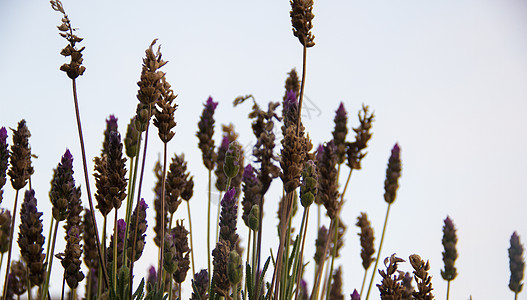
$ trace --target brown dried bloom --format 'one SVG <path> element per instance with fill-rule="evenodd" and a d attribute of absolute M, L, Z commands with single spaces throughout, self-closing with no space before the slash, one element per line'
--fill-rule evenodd
<path fill-rule="evenodd" d="M 380 296 L 382 300 L 392 300 L 401 299 L 405 288 L 404 288 L 402 284 L 402 280 L 404 276 L 404 272 L 397 272 L 397 264 L 404 261 L 404 260 L 395 256 L 395 254 L 392 254 L 391 257 L 387 257 L 384 261 L 386 267 L 386 271 L 382 270 L 379 270 L 379 273 L 383 279 L 382 278 L 381 284 L 376 285 L 380 292 Z"/>
<path fill-rule="evenodd" d="M 174 154 L 171 164 L 169 166 L 169 170 L 167 174 L 166 183 L 166 195 L 165 200 L 168 205 L 168 210 L 170 214 L 174 214 L 181 202 L 181 196 L 184 191 L 190 176 L 189 172 L 187 170 L 187 163 L 185 159 L 183 152 L 181 155 Z"/>
<path fill-rule="evenodd" d="M 8 251 L 10 243 L 10 237 L 11 219 L 11 215 L 9 210 L 5 209 L 1 208 L 3 209 L 0 209 L 0 254 L 6 253 Z"/>
<path fill-rule="evenodd" d="M 177 263 L 178 269 L 172 274 L 175 281 L 180 284 L 185 281 L 186 275 L 190 267 L 190 259 L 189 257 L 190 253 L 190 249 L 188 245 L 188 237 L 189 231 L 187 231 L 180 220 L 176 220 L 176 227 L 173 228 L 171 232 L 173 234 L 175 247 L 176 250 L 174 259 Z"/>
<path fill-rule="evenodd" d="M 223 165 L 225 161 L 225 155 L 228 150 L 230 143 L 237 140 L 238 134 L 234 130 L 234 126 L 232 123 L 227 126 L 222 124 L 223 135 L 222 140 L 217 150 L 216 165 L 215 173 L 216 177 L 216 181 L 215 185 L 218 191 L 225 191 L 229 188 L 227 186 L 226 188 L 227 178 L 223 169 Z M 230 184 L 234 186 L 234 182 L 238 176 L 241 185 L 241 175 L 243 174 L 243 170 L 240 170 L 237 177 L 233 178 Z M 243 161 L 243 153 L 241 153 L 241 158 Z M 244 164 L 240 164 L 241 167 Z"/>
<path fill-rule="evenodd" d="M 334 272 L 333 276 L 333 280 L 331 284 L 330 291 L 329 300 L 344 300 L 344 296 L 342 293 L 342 270 L 340 266 L 339 266 L 337 270 Z"/>
<path fill-rule="evenodd" d="M 374 119 L 374 113 L 369 113 L 369 107 L 363 104 L 362 109 L 358 114 L 360 125 L 356 128 L 352 128 L 356 135 L 354 142 L 347 142 L 347 163 L 348 167 L 358 170 L 361 169 L 361 160 L 366 156 L 367 152 L 362 152 L 367 146 L 367 144 L 373 134 L 370 132 Z"/>
<path fill-rule="evenodd" d="M 27 267 L 24 261 L 22 259 L 18 261 L 14 261 L 11 265 L 11 271 L 9 272 L 8 283 L 8 292 L 16 295 L 19 297 L 26 292 L 27 288 L 27 279 L 28 281 Z"/>
<path fill-rule="evenodd" d="M 333 140 L 323 145 L 322 152 L 320 155 L 316 155 L 321 157 L 318 162 L 319 172 L 319 191 L 317 195 L 321 202 L 325 207 L 327 211 L 327 215 L 332 219 L 336 217 L 339 206 L 340 205 L 338 199 L 339 196 L 337 180 L 337 168 L 336 170 L 337 160 L 336 149 Z"/>
<path fill-rule="evenodd" d="M 139 88 L 137 96 L 138 100 L 144 105 L 153 109 L 153 106 L 162 95 L 162 91 L 164 87 L 162 80 L 166 73 L 158 70 L 168 62 L 162 60 L 162 55 L 160 51 L 160 46 L 158 47 L 157 52 L 154 53 L 153 47 L 157 40 L 158 39 L 154 39 L 149 47 L 145 52 L 145 57 L 143 60 L 141 75 L 140 80 L 137 84 Z"/>
<path fill-rule="evenodd" d="M 362 264 L 366 271 L 374 260 L 373 256 L 371 256 L 375 253 L 374 244 L 374 233 L 369 220 L 366 213 L 361 213 L 355 226 L 361 227 L 361 231 L 358 235 L 360 236 Z"/>
<path fill-rule="evenodd" d="M 456 229 L 452 220 L 448 215 L 444 221 L 443 232 L 443 236 L 442 243 L 444 247 L 443 257 L 444 265 L 444 270 L 441 270 L 441 275 L 443 279 L 449 281 L 454 279 L 457 275 L 457 271 L 454 265 L 455 261 L 458 256 L 456 247 L 457 239 L 456 233 Z"/>
<path fill-rule="evenodd" d="M 311 33 L 312 25 L 312 19 L 314 18 L 314 14 L 312 13 L 313 1 L 311 0 L 291 0 L 290 3 L 292 8 L 290 14 L 292 22 L 293 29 L 293 33 L 299 40 L 302 45 L 306 47 L 313 47 L 315 44 L 313 40 L 315 36 Z"/>
<path fill-rule="evenodd" d="M 204 108 L 202 114 L 198 123 L 198 131 L 196 134 L 199 140 L 198 146 L 202 152 L 202 156 L 203 162 L 206 167 L 209 171 L 212 171 L 216 162 L 216 157 L 217 155 L 214 150 L 214 141 L 213 137 L 214 133 L 214 123 L 215 125 L 214 115 L 218 102 L 214 102 L 212 98 L 213 97 L 209 97 L 204 105 Z"/>
<path fill-rule="evenodd" d="M 229 295 L 230 282 L 228 276 L 228 267 L 230 250 L 231 246 L 229 241 L 227 240 L 220 239 L 217 243 L 215 248 L 212 253 L 213 259 L 213 274 L 212 278 L 214 286 L 214 292 L 227 298 Z"/>
<path fill-rule="evenodd" d="M 12 186 L 16 190 L 21 190 L 27 183 L 29 177 L 33 174 L 34 170 L 31 164 L 31 149 L 29 143 L 30 132 L 27 127 L 25 120 L 21 120 L 18 124 L 17 130 L 12 129 L 13 133 L 13 143 L 11 147 L 10 168 L 8 172 Z"/>
<path fill-rule="evenodd" d="M 419 300 L 430 300 L 434 298 L 433 294 L 430 292 L 433 290 L 431 282 L 431 277 L 428 273 L 430 266 L 428 260 L 426 263 L 422 260 L 420 256 L 416 254 L 412 254 L 409 258 L 411 264 L 414 269 L 414 277 L 417 284 L 418 290 L 413 293 L 414 299 Z"/>
<path fill-rule="evenodd" d="M 92 222 L 90 209 L 84 209 L 83 225 L 82 223 L 84 234 L 83 233 L 84 245 L 84 261 L 89 270 L 93 269 L 97 270 L 99 265 L 98 253 L 96 245 L 95 234 L 95 228 Z"/>
<path fill-rule="evenodd" d="M 69 230 L 67 237 L 67 241 L 66 248 L 64 253 L 57 254 L 56 257 L 60 259 L 65 271 L 64 275 L 67 283 L 70 288 L 73 289 L 77 288 L 79 282 L 84 279 L 84 275 L 80 268 L 81 262 L 80 258 L 82 253 L 80 242 L 81 241 L 79 229 L 76 225 Z"/>
<path fill-rule="evenodd" d="M 295 68 L 294 68 L 287 74 L 289 75 L 285 83 L 285 94 L 283 98 L 284 102 L 286 100 L 288 96 L 288 92 L 294 92 L 296 96 L 298 96 L 300 92 L 300 81 L 299 79 Z"/>
<path fill-rule="evenodd" d="M 168 222 L 168 210 L 165 209 L 164 214 L 165 215 L 161 215 L 161 205 L 162 197 L 161 193 L 162 187 L 162 178 L 163 176 L 162 171 L 162 167 L 159 158 L 156 163 L 153 171 L 156 178 L 156 181 L 154 189 L 154 201 L 155 219 L 155 223 L 154 230 L 155 234 L 154 241 L 159 248 L 161 244 L 161 231 L 164 223 L 166 228 Z M 165 207 L 169 207 L 166 202 L 169 197 L 165 197 Z"/>
<path fill-rule="evenodd" d="M 59 53 L 66 57 L 70 56 L 71 60 L 69 64 L 63 64 L 59 69 L 66 72 L 69 78 L 75 79 L 79 76 L 83 75 L 85 68 L 82 64 L 83 60 L 81 52 L 86 48 L 84 47 L 79 49 L 76 47 L 76 43 L 81 42 L 83 39 L 72 33 L 77 29 L 71 26 L 70 20 L 64 9 L 62 4 L 60 0 L 51 0 L 50 2 L 53 9 L 63 14 L 62 23 L 60 26 L 57 26 L 60 32 L 59 34 L 68 41 L 69 44 Z"/>
<path fill-rule="evenodd" d="M 167 143 L 171 140 L 175 133 L 172 130 L 176 125 L 174 113 L 177 108 L 177 104 L 173 102 L 177 95 L 174 95 L 173 91 L 170 85 L 163 76 L 162 83 L 161 96 L 157 103 L 157 107 L 158 107 L 155 111 L 155 117 L 153 122 L 154 126 L 158 127 L 158 134 L 163 143 Z"/>
<path fill-rule="evenodd" d="M 396 143 L 391 151 L 391 155 L 389 159 L 386 174 L 385 187 L 385 191 L 384 198 L 387 203 L 390 204 L 394 202 L 396 198 L 396 193 L 400 184 L 398 182 L 401 175 L 401 169 L 400 150 L 400 146 Z"/>
<path fill-rule="evenodd" d="M 522 290 L 523 284 L 521 282 L 524 276 L 525 262 L 523 258 L 524 247 L 520 242 L 519 236 L 516 231 L 512 235 L 510 239 L 510 248 L 508 249 L 509 257 L 509 263 L 511 274 L 509 283 L 509 287 L 513 292 L 518 293 Z"/>

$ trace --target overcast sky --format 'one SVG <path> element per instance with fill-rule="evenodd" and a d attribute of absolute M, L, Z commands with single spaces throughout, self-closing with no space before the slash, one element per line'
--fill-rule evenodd
<path fill-rule="evenodd" d="M 348 228 L 343 257 L 336 262 L 344 267 L 344 290 L 347 295 L 360 286 L 363 273 L 359 254 L 360 250 L 355 221 L 360 212 L 368 212 L 378 243 L 387 206 L 383 199 L 385 170 L 391 147 L 398 141 L 402 149 L 403 170 L 398 197 L 392 208 L 382 258 L 394 253 L 406 259 L 415 252 L 431 262 L 434 292 L 438 300 L 445 297 L 446 283 L 440 276 L 443 220 L 450 214 L 458 229 L 458 276 L 451 285 L 451 299 L 512 299 L 513 293 L 507 288 L 510 275 L 508 253 L 510 235 L 517 230 L 524 245 L 527 238 L 527 205 L 525 189 L 527 181 L 527 3 L 521 0 L 407 1 L 336 1 L 315 2 L 313 26 L 316 45 L 308 51 L 308 58 L 304 123 L 315 145 L 330 139 L 335 111 L 342 100 L 348 112 L 350 126 L 357 126 L 357 113 L 363 102 L 375 111 L 374 133 L 361 171 L 354 173 L 342 215 Z M 204 224 L 203 209 L 206 205 L 206 175 L 195 135 L 202 105 L 210 94 L 219 104 L 216 116 L 217 125 L 234 122 L 245 146 L 254 142 L 247 116 L 251 105 L 232 108 L 232 100 L 239 95 L 252 94 L 261 105 L 282 99 L 287 73 L 294 67 L 301 71 L 302 49 L 291 30 L 288 1 L 64 1 L 64 6 L 83 41 L 86 72 L 77 82 L 90 168 L 92 158 L 100 153 L 105 118 L 112 114 L 117 116 L 122 134 L 135 110 L 137 87 L 144 52 L 154 38 L 159 38 L 164 58 L 170 62 L 163 68 L 178 98 L 176 135 L 169 145 L 169 152 L 185 153 L 196 182 L 194 197 L 191 201 L 194 224 Z M 0 79 L 1 95 L 0 126 L 14 127 L 24 117 L 32 133 L 31 146 L 38 159 L 34 160 L 35 173 L 32 179 L 40 209 L 45 211 L 45 234 L 48 229 L 51 210 L 48 195 L 52 171 L 67 147 L 73 152 L 77 183 L 83 186 L 81 161 L 69 79 L 58 69 L 66 60 L 58 53 L 66 45 L 56 29 L 61 17 L 46 1 L 18 1 L 0 0 Z M 263 254 L 278 243 L 275 233 L 277 200 L 282 182 L 276 180 L 265 206 L 267 230 Z M 152 208 L 153 165 L 163 145 L 152 137 L 148 155 L 146 184 L 143 194 Z M 205 226 L 195 226 L 195 245 L 198 268 L 205 268 Z M 316 218 L 311 216 L 307 256 L 312 258 Z M 152 241 L 153 222 L 149 222 L 147 247 L 150 257 L 158 256 Z M 2 207 L 12 208 L 14 193 L 6 184 Z M 140 277 L 152 261 L 144 254 L 135 272 Z M 240 237 L 246 238 L 245 227 L 239 222 Z M 311 287 L 312 262 L 306 272 Z M 54 265 L 54 276 L 60 277 L 59 263 Z M 186 219 L 186 210 L 180 209 L 177 216 Z M 52 290 L 58 293 L 61 285 L 53 283 Z M 407 263 L 400 267 L 408 272 L 412 267 Z M 64 250 L 62 242 L 57 245 L 56 253 Z M 220 129 L 216 127 L 216 141 L 220 140 Z M 518 299 L 527 299 L 525 290 Z"/>

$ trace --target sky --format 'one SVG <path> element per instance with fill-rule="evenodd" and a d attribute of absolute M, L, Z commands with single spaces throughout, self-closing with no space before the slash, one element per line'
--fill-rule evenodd
<path fill-rule="evenodd" d="M 315 1 L 313 27 L 316 45 L 308 50 L 303 122 L 315 145 L 330 140 L 335 112 L 340 102 L 344 103 L 349 119 L 348 126 L 357 127 L 357 114 L 363 103 L 376 113 L 373 135 L 360 171 L 353 173 L 342 214 L 348 228 L 342 257 L 335 262 L 343 267 L 345 296 L 361 285 L 363 275 L 356 219 L 360 212 L 368 212 L 378 244 L 386 209 L 383 187 L 387 161 L 394 143 L 400 143 L 403 168 L 397 199 L 391 209 L 381 259 L 395 253 L 405 259 L 415 252 L 430 261 L 436 299 L 446 298 L 446 283 L 441 277 L 443 248 L 441 244 L 443 220 L 450 215 L 458 230 L 458 275 L 451 285 L 451 299 L 506 299 L 514 297 L 508 286 L 510 275 L 508 253 L 510 236 L 517 230 L 524 245 L 527 238 L 527 204 L 524 188 L 527 181 L 527 134 L 527 4 L 522 0 L 369 1 Z M 195 135 L 203 104 L 209 96 L 220 103 L 216 112 L 216 146 L 221 137 L 220 124 L 234 123 L 243 145 L 250 147 L 254 142 L 247 117 L 251 104 L 232 107 L 232 100 L 240 95 L 252 94 L 262 106 L 282 99 L 287 73 L 294 67 L 300 73 L 302 66 L 302 47 L 292 34 L 288 1 L 85 1 L 63 1 L 64 7 L 83 40 L 85 75 L 78 79 L 78 90 L 89 169 L 93 170 L 92 158 L 100 153 L 106 118 L 113 113 L 118 119 L 122 134 L 137 105 L 136 93 L 144 51 L 156 37 L 167 64 L 163 69 L 177 96 L 175 136 L 168 147 L 170 153 L 184 153 L 196 182 L 194 197 L 191 201 L 193 224 L 204 224 L 207 174 L 202 162 Z M 13 128 L 24 118 L 32 134 L 31 141 L 35 171 L 32 180 L 47 233 L 51 208 L 48 195 L 52 171 L 67 148 L 73 152 L 76 181 L 84 187 L 70 81 L 58 68 L 67 61 L 58 53 L 67 43 L 57 34 L 61 16 L 45 1 L 18 1 L 0 0 L 0 84 L 1 90 L 0 126 Z M 265 206 L 267 230 L 263 245 L 276 251 L 276 210 L 282 182 L 275 180 Z M 143 194 L 152 208 L 153 166 L 163 147 L 152 129 Z M 150 265 L 149 256 L 158 253 L 152 246 L 153 225 L 150 221 L 145 254 L 136 266 L 139 274 Z M 196 226 L 194 241 L 197 253 L 205 252 L 205 226 Z M 312 257 L 316 219 L 313 213 L 309 227 L 306 257 Z M 11 209 L 14 197 L 11 187 L 6 184 L 2 206 Z M 199 269 L 207 266 L 203 253 L 196 262 Z M 306 277 L 311 288 L 312 267 L 308 265 Z M 246 240 L 246 228 L 239 222 L 240 236 Z M 187 219 L 186 210 L 180 209 L 176 214 L 178 218 Z M 54 269 L 54 276 L 61 277 L 58 262 Z M 400 269 L 410 271 L 410 263 L 403 263 Z M 56 252 L 62 251 L 65 242 L 59 241 Z M 58 293 L 61 286 L 53 284 L 52 291 Z M 527 292 L 522 292 L 517 299 L 527 299 Z"/>

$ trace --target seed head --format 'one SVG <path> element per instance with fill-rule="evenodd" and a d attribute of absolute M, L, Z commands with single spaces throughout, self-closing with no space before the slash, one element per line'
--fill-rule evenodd
<path fill-rule="evenodd" d="M 457 238 L 456 233 L 456 229 L 452 220 L 448 215 L 444 221 L 443 232 L 443 236 L 442 243 L 444 247 L 443 257 L 444 265 L 444 270 L 441 270 L 441 275 L 443 279 L 449 281 L 454 279 L 457 275 L 457 271 L 454 265 L 455 261 L 458 256 L 456 248 Z"/>
<path fill-rule="evenodd" d="M 16 190 L 22 189 L 27 183 L 29 177 L 33 174 L 34 170 L 31 164 L 31 149 L 29 143 L 29 138 L 31 135 L 26 125 L 26 120 L 21 120 L 18 124 L 17 130 L 12 129 L 13 133 L 13 143 L 11 147 L 10 164 L 11 168 L 9 169 L 8 174 L 10 176 L 12 187 Z"/>
<path fill-rule="evenodd" d="M 74 196 L 75 182 L 73 176 L 73 158 L 69 150 L 67 149 L 56 169 L 54 169 L 53 178 L 51 182 L 51 189 L 49 193 L 50 200 L 53 206 L 52 211 L 53 216 L 58 222 L 66 219 L 69 213 L 68 205 L 72 201 Z"/>
<path fill-rule="evenodd" d="M 0 204 L 1 204 L 3 197 L 3 191 L 2 189 L 6 182 L 6 174 L 8 166 L 8 162 L 10 154 L 9 153 L 7 141 L 7 131 L 5 127 L 1 127 L 0 130 Z"/>
<path fill-rule="evenodd" d="M 229 241 L 231 246 L 235 246 L 238 239 L 238 234 L 236 233 L 237 215 L 237 200 L 235 197 L 236 190 L 233 188 L 226 192 L 221 202 L 221 212 L 219 225 L 220 229 L 220 240 L 225 240 Z"/>
<path fill-rule="evenodd" d="M 244 194 L 242 202 L 243 210 L 242 218 L 246 226 L 249 226 L 249 215 L 251 210 L 253 206 L 259 203 L 261 187 L 260 183 L 254 172 L 253 168 L 249 163 L 244 169 L 242 180 L 243 182 L 243 192 Z"/>
<path fill-rule="evenodd" d="M 314 36 L 311 32 L 312 26 L 312 19 L 314 18 L 314 14 L 312 12 L 313 0 L 292 0 L 290 1 L 292 9 L 290 13 L 293 29 L 293 33 L 299 40 L 302 45 L 306 47 L 312 47 L 315 45 L 314 41 Z"/>
<path fill-rule="evenodd" d="M 356 135 L 354 142 L 347 142 L 347 163 L 348 167 L 358 170 L 361 169 L 361 160 L 365 157 L 367 153 L 362 151 L 367 148 L 367 144 L 370 139 L 372 135 L 371 130 L 372 124 L 374 120 L 374 114 L 369 112 L 368 106 L 363 105 L 361 110 L 358 115 L 360 124 L 357 128 L 352 128 Z"/>
<path fill-rule="evenodd" d="M 510 238 L 509 258 L 510 262 L 511 277 L 510 278 L 509 287 L 513 292 L 518 293 L 522 290 L 523 284 L 521 282 L 524 276 L 525 262 L 523 257 L 524 247 L 520 242 L 519 235 L 515 231 Z"/>
<path fill-rule="evenodd" d="M 178 266 L 177 270 L 173 273 L 173 277 L 176 282 L 180 284 L 185 281 L 186 275 L 190 267 L 190 259 L 189 257 L 190 253 L 190 249 L 188 245 L 188 236 L 189 232 L 185 228 L 182 223 L 179 219 L 176 223 L 176 227 L 173 228 L 171 233 L 174 237 L 175 250 L 175 256 L 174 258 Z"/>
<path fill-rule="evenodd" d="M 341 102 L 338 109 L 337 108 L 336 114 L 334 120 L 335 125 L 334 130 L 332 133 L 338 159 L 338 164 L 342 164 L 344 162 L 346 154 L 346 143 L 345 139 L 348 132 L 347 123 L 347 113 L 342 102 Z"/>
<path fill-rule="evenodd" d="M 213 138 L 214 132 L 214 113 L 217 106 L 219 102 L 214 102 L 210 96 L 204 106 L 204 108 L 198 124 L 198 131 L 196 134 L 199 140 L 198 146 L 202 152 L 202 156 L 204 164 L 209 171 L 213 170 L 217 155 L 214 151 L 214 142 Z"/>
<path fill-rule="evenodd" d="M 209 278 L 208 273 L 206 269 L 202 269 L 201 271 L 195 274 L 194 279 L 190 280 L 192 281 L 192 285 L 194 288 L 192 293 L 191 300 L 196 300 L 200 299 L 203 300 L 207 300 L 209 297 L 207 291 L 208 291 L 209 283 Z"/>
<path fill-rule="evenodd" d="M 8 251 L 10 243 L 10 237 L 11 219 L 11 215 L 9 210 L 1 208 L 0 211 L 0 253 L 5 253 Z"/>
<path fill-rule="evenodd" d="M 398 182 L 401 175 L 401 169 L 400 150 L 400 146 L 396 143 L 391 151 L 391 155 L 389 159 L 386 174 L 385 187 L 385 191 L 384 198 L 386 202 L 390 204 L 394 202 L 396 198 L 396 193 L 399 186 Z"/>
<path fill-rule="evenodd" d="M 144 199 L 141 199 L 137 205 L 131 217 L 130 222 L 130 233 L 128 237 L 127 245 L 127 255 L 130 260 L 132 257 L 132 246 L 134 243 L 134 238 L 136 229 L 137 227 L 137 236 L 135 246 L 135 252 L 134 261 L 137 261 L 141 256 L 146 243 L 146 234 L 145 234 L 147 227 L 146 214 L 146 210 L 148 207 Z"/>
<path fill-rule="evenodd" d="M 362 265 L 366 271 L 374 260 L 373 255 L 375 253 L 374 244 L 374 233 L 369 220 L 366 213 L 361 213 L 356 224 L 356 226 L 360 227 L 361 231 L 359 234 L 360 238 L 361 247 L 361 251 Z"/>
<path fill-rule="evenodd" d="M 156 104 L 157 108 L 155 110 L 155 117 L 153 123 L 158 129 L 158 134 L 160 138 L 163 143 L 168 143 L 172 139 L 175 134 L 172 130 L 176 125 L 174 113 L 178 106 L 173 100 L 178 96 L 173 93 L 170 85 L 163 76 L 162 83 L 161 96 Z"/>
<path fill-rule="evenodd" d="M 81 262 L 80 258 L 82 254 L 82 251 L 80 243 L 81 239 L 79 230 L 77 226 L 73 226 L 67 234 L 67 242 L 65 252 L 56 255 L 61 261 L 62 266 L 64 267 L 65 273 L 64 275 L 67 283 L 70 288 L 73 289 L 77 288 L 79 282 L 84 279 L 84 275 L 80 268 Z"/>

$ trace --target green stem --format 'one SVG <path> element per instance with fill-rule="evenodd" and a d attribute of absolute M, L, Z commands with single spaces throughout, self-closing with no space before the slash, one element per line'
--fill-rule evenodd
<path fill-rule="evenodd" d="M 296 267 L 298 269 L 297 273 L 296 289 L 295 296 L 295 300 L 298 298 L 298 294 L 300 289 L 300 281 L 302 277 L 303 273 L 303 255 L 305 242 L 309 217 L 309 210 L 310 206 L 308 206 L 308 207 L 304 209 L 302 220 L 300 233 L 302 236 L 302 243 L 299 256 Z"/>
<path fill-rule="evenodd" d="M 102 249 L 101 248 L 97 224 L 95 217 L 95 212 L 92 199 L 89 180 L 86 158 L 85 148 L 80 117 L 76 85 L 76 80 L 72 78 L 72 86 L 74 102 L 77 124 L 78 131 L 81 149 L 83 167 L 85 182 L 90 210 L 90 214 L 94 228 L 95 235 L 96 239 L 96 243 L 99 256 L 99 263 L 102 267 L 102 271 L 106 287 L 109 287 L 109 280 Z"/>
<path fill-rule="evenodd" d="M 137 203 L 139 203 L 141 196 L 142 185 L 144 176 L 144 172 L 146 159 L 147 149 L 148 144 L 149 128 L 150 122 L 148 121 L 145 131 L 145 138 L 143 154 L 140 174 L 139 179 L 139 185 L 137 190 L 138 192 L 137 199 Z M 130 287 L 129 292 L 129 299 L 132 299 L 133 288 L 133 269 L 135 261 L 134 259 L 131 259 L 130 267 L 129 286 Z M 135 253 L 137 240 L 137 236 L 138 226 L 136 226 L 133 239 L 132 250 L 132 258 L 135 258 Z M 151 114 L 151 104 L 149 104 L 149 117 Z M 137 214 L 136 218 L 136 222 L 137 222 L 139 214 Z M 137 150 L 139 152 L 139 145 Z M 134 184 L 135 186 L 135 181 Z"/>
<path fill-rule="evenodd" d="M 46 250 L 46 254 L 45 258 L 44 265 L 47 265 L 47 262 L 49 257 L 49 253 L 52 236 L 54 222 L 55 220 L 53 216 L 54 215 L 51 215 L 50 228 L 49 227 L 48 240 Z"/>
<path fill-rule="evenodd" d="M 50 277 L 51 277 L 52 263 L 53 263 L 54 251 L 57 233 L 58 227 L 60 221 L 57 221 L 55 224 L 52 242 L 50 259 L 48 262 L 48 269 L 46 273 L 46 279 L 42 295 L 43 295 L 43 300 L 46 300 L 48 294 Z"/>
<path fill-rule="evenodd" d="M 0 271 L 2 266 L 3 261 L 4 253 L 1 253 L 0 256 Z"/>
<path fill-rule="evenodd" d="M 16 216 L 16 211 L 18 198 L 19 190 L 16 190 L 15 199 L 13 210 L 13 215 L 11 221 L 9 244 L 8 255 L 6 272 L 4 284 L 3 296 L 2 299 L 6 300 L 7 298 L 7 289 L 8 277 L 10 270 L 11 256 L 12 252 L 13 238 L 15 224 Z"/>
<path fill-rule="evenodd" d="M 217 219 L 218 221 L 216 225 L 216 237 L 215 241 L 218 242 L 219 240 L 219 227 L 220 229 L 219 223 L 221 208 L 221 202 L 223 194 L 223 191 L 220 191 L 219 196 L 218 202 L 217 215 Z"/>
<path fill-rule="evenodd" d="M 86 293 L 86 300 L 91 300 L 91 285 L 93 284 L 92 279 L 92 270 L 90 270 L 89 269 L 87 278 Z"/>
<path fill-rule="evenodd" d="M 254 232 L 252 251 L 252 265 L 251 269 L 253 274 L 252 275 L 253 281 L 253 285 L 257 287 L 258 287 L 258 284 L 256 280 L 257 278 L 257 270 L 256 261 L 257 255 L 256 257 L 257 252 L 257 248 L 256 250 L 257 244 L 257 240 L 256 236 L 257 232 L 256 230 L 250 230 Z"/>
<path fill-rule="evenodd" d="M 313 287 L 310 298 L 311 300 L 318 299 L 319 287 L 322 276 L 322 272 L 323 272 L 326 259 L 326 252 L 327 254 L 329 248 L 330 240 L 329 235 L 325 244 L 322 258 L 320 263 L 316 270 L 315 278 Z M 335 224 L 334 219 L 332 219 L 329 226 L 328 235 L 332 232 L 333 232 Z M 340 212 L 340 209 L 338 214 L 337 212 L 338 216 Z"/>
<path fill-rule="evenodd" d="M 366 298 L 366 300 L 370 297 L 369 296 L 371 289 L 376 273 L 378 262 L 381 256 L 381 252 L 383 244 L 386 229 L 387 225 L 388 218 L 391 205 L 391 202 L 388 206 L 386 214 L 382 232 L 381 239 L 378 251 L 377 252 L 377 257 L 375 260 L 374 268 L 373 269 L 372 276 L 370 281 Z"/>
<path fill-rule="evenodd" d="M 31 284 L 29 276 L 27 276 L 27 286 L 28 300 L 31 300 L 32 299 L 31 294 Z M 26 265 L 26 271 L 28 275 L 30 274 L 29 265 Z"/>
<path fill-rule="evenodd" d="M 65 286 L 65 279 L 66 275 L 64 270 L 63 277 L 63 279 L 61 293 L 61 300 L 64 300 Z"/>
<path fill-rule="evenodd" d="M 71 290 L 73 300 L 77 300 L 77 295 L 76 288 L 75 288 Z"/>
<path fill-rule="evenodd" d="M 208 201 L 207 230 L 207 252 L 208 268 L 209 282 L 211 282 L 211 266 L 210 257 L 211 253 L 210 248 L 210 220 L 211 200 L 211 170 L 208 170 Z"/>
<path fill-rule="evenodd" d="M 327 286 L 327 291 L 326 300 L 328 300 L 330 295 L 330 291 L 332 278 L 334 266 L 334 262 L 338 245 L 338 238 L 339 218 L 336 218 L 336 223 L 334 236 L 334 240 L 333 247 L 331 264 L 327 281 L 328 281 Z"/>
<path fill-rule="evenodd" d="M 319 228 L 320 230 L 321 220 L 321 206 L 320 204 L 316 204 L 317 206 L 317 233 Z"/>
<path fill-rule="evenodd" d="M 172 282 L 170 282 L 168 292 L 168 299 L 171 300 L 173 299 L 172 290 L 173 286 Z"/>
<path fill-rule="evenodd" d="M 195 272 L 194 260 L 193 248 L 194 250 L 193 243 L 193 236 L 191 218 L 190 204 L 189 200 L 185 202 L 187 202 L 187 207 L 189 220 L 189 224 L 190 242 L 191 250 L 192 268 L 192 273 L 194 279 Z"/>
<path fill-rule="evenodd" d="M 102 241 L 102 250 L 103 250 L 102 254 L 105 258 L 104 260 L 106 264 L 106 239 L 107 221 L 107 217 L 105 214 L 103 217 L 103 222 Z M 99 298 L 102 294 L 104 290 L 104 286 L 100 284 L 98 284 L 98 293 L 97 298 Z M 100 263 L 99 262 L 98 282 L 101 282 L 102 278 L 102 267 Z"/>
<path fill-rule="evenodd" d="M 162 178 L 161 201 L 161 216 L 165 216 L 165 199 L 166 177 L 167 154 L 167 143 L 164 143 L 164 156 L 163 169 Z M 158 270 L 162 270 L 163 266 L 164 248 L 165 226 L 166 228 L 165 220 L 166 219 L 162 218 L 161 239 L 161 254 L 160 256 Z M 159 276 L 158 282 L 158 286 L 161 286 L 162 279 L 161 277 L 163 276 Z"/>

